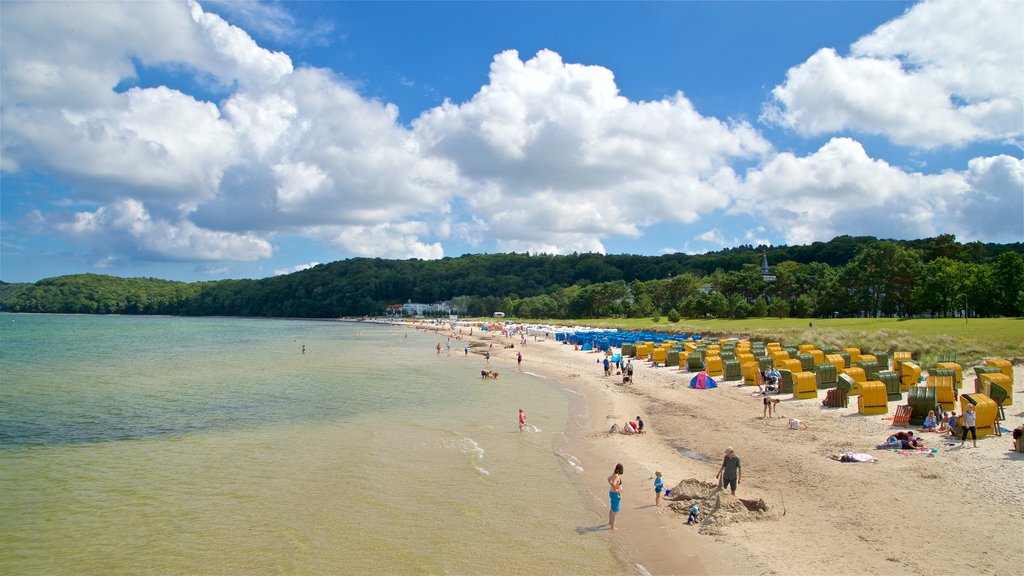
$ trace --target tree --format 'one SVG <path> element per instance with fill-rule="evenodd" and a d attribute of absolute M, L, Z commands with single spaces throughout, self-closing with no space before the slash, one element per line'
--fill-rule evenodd
<path fill-rule="evenodd" d="M 997 312 L 1007 316 L 1021 316 L 1024 312 L 1024 308 L 1020 304 L 1024 295 L 1024 260 L 1019 253 L 1011 252 L 1005 252 L 998 257 L 993 265 L 992 276 L 993 289 L 995 294 Z"/>
<path fill-rule="evenodd" d="M 762 297 L 758 297 L 754 304 L 752 314 L 754 317 L 763 318 L 768 316 L 769 311 L 768 306 L 766 300 Z"/>
<path fill-rule="evenodd" d="M 787 300 L 776 296 L 769 305 L 770 314 L 779 318 L 784 318 L 788 316 L 790 312 L 790 306 Z"/>

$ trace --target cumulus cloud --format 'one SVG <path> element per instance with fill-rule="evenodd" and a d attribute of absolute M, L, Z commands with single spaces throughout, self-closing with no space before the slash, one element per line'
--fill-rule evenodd
<path fill-rule="evenodd" d="M 882 160 L 870 158 L 860 143 L 848 138 L 831 139 L 815 153 L 802 157 L 787 153 L 780 153 L 760 167 L 750 170 L 735 191 L 736 202 L 729 211 L 754 215 L 792 245 L 830 239 L 839 234 L 868 235 L 902 238 L 923 238 L 947 232 L 956 232 L 962 241 L 986 237 L 990 241 L 1020 241 L 1024 232 L 1022 200 L 1024 181 L 1021 161 L 1007 156 L 973 159 L 964 172 L 948 171 L 932 175 L 909 173 Z M 752 230 L 747 239 L 757 237 Z"/>
<path fill-rule="evenodd" d="M 280 268 L 274 270 L 274 275 L 277 276 L 284 275 L 309 269 L 319 265 L 321 263 L 313 261 L 309 263 L 303 264 L 299 264 L 289 268 Z"/>
<path fill-rule="evenodd" d="M 254 260 L 271 256 L 272 248 L 266 240 L 250 234 L 236 234 L 200 229 L 184 218 L 176 222 L 153 218 L 142 203 L 134 199 L 124 198 L 91 212 L 85 211 L 74 214 L 73 218 L 53 225 L 55 229 L 72 237 L 92 244 L 96 251 L 111 251 L 110 246 L 119 247 L 121 252 L 152 260 L 185 261 Z"/>
<path fill-rule="evenodd" d="M 1020 141 L 1024 128 L 1024 37 L 1020 31 L 1024 21 L 1024 2 L 962 2 L 954 0 L 938 0 L 918 3 L 899 18 L 885 24 L 853 44 L 847 57 L 830 48 L 821 49 L 805 62 L 788 70 L 786 81 L 772 90 L 773 98 L 762 118 L 810 136 L 848 131 L 882 135 L 901 145 L 928 148 L 947 145 L 960 146 L 979 141 Z"/>
<path fill-rule="evenodd" d="M 736 179 L 728 163 L 737 159 L 760 158 L 772 148 L 747 122 L 724 122 L 700 115 L 682 93 L 653 102 L 633 102 L 619 94 L 612 72 L 604 67 L 565 63 L 555 51 L 543 50 L 524 63 L 512 49 L 494 57 L 488 82 L 470 101 L 460 104 L 448 102 L 419 116 L 412 124 L 426 152 L 448 158 L 472 184 L 464 202 L 484 222 L 501 249 L 565 253 L 577 250 L 605 251 L 601 239 L 616 235 L 640 236 L 643 228 L 659 222 L 693 223 L 703 214 L 729 204 L 721 185 Z"/>
<path fill-rule="evenodd" d="M 369 226 L 331 226 L 313 227 L 305 231 L 311 235 L 323 239 L 339 250 L 353 255 L 369 257 L 438 259 L 444 256 L 443 248 L 439 242 L 427 243 L 421 241 L 419 237 L 427 232 L 427 226 L 421 222 L 402 222 L 397 224 L 385 223 Z"/>

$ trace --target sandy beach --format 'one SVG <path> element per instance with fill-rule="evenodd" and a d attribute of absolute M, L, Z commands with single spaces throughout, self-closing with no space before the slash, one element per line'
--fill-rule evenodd
<path fill-rule="evenodd" d="M 982 574 L 1017 574 L 1024 563 L 1024 454 L 1012 452 L 1010 434 L 978 440 L 978 448 L 949 446 L 948 436 L 924 432 L 925 445 L 939 450 L 932 456 L 874 449 L 896 430 L 883 416 L 858 415 L 855 397 L 845 409 L 822 408 L 820 399 L 797 400 L 781 393 L 777 418 L 763 419 L 761 398 L 752 395 L 755 389 L 727 381 L 711 391 L 687 388 L 692 375 L 671 367 L 654 368 L 635 360 L 635 383 L 624 387 L 619 376 L 604 377 L 597 353 L 581 352 L 553 340 L 529 341 L 526 346 L 498 334 L 475 331 L 471 340 L 488 344 L 491 365 L 500 370 L 516 370 L 515 353 L 523 353 L 522 369 L 551 379 L 587 398 L 588 414 L 567 432 L 566 452 L 580 461 L 580 485 L 593 512 L 594 526 L 579 528 L 580 537 L 608 537 L 638 572 L 656 574 L 923 574 L 934 570 Z M 689 504 L 663 499 L 661 508 L 654 507 L 653 472 L 662 471 L 666 487 L 685 497 L 699 499 L 707 521 L 698 527 L 685 524 Z M 735 497 L 716 488 L 716 475 L 726 446 L 733 446 L 742 462 L 742 480 Z M 624 465 L 623 503 L 615 532 L 606 530 L 608 503 L 606 478 L 619 461 Z M 1014 367 L 1014 405 L 1005 408 L 1009 430 L 1024 422 L 1024 368 Z M 641 435 L 609 434 L 610 427 L 633 419 L 641 414 L 648 433 Z M 839 463 L 827 457 L 838 452 L 868 453 L 879 460 L 875 463 Z M 964 368 L 964 391 L 973 391 L 974 371 Z M 798 418 L 810 426 L 804 430 L 790 430 L 789 418 Z M 900 401 L 891 401 L 889 418 Z"/>

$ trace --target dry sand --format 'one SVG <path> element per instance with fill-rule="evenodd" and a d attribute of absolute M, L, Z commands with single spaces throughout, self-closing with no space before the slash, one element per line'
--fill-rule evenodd
<path fill-rule="evenodd" d="M 979 440 L 977 449 L 944 445 L 944 435 L 922 433 L 929 446 L 939 448 L 934 458 L 874 449 L 897 429 L 881 416 L 858 415 L 855 397 L 846 409 L 823 408 L 819 400 L 796 400 L 779 394 L 778 418 L 762 419 L 762 399 L 752 396 L 753 388 L 722 381 L 718 389 L 694 390 L 687 387 L 692 374 L 635 361 L 635 383 L 622 387 L 620 376 L 604 377 L 598 355 L 552 341 L 533 341 L 520 348 L 519 340 L 475 332 L 474 339 L 495 343 L 490 361 L 505 370 L 514 369 L 516 352 L 524 354 L 523 370 L 546 376 L 587 397 L 589 410 L 584 420 L 570 425 L 565 451 L 579 460 L 581 485 L 594 513 L 594 526 L 579 530 L 582 536 L 608 535 L 627 561 L 652 574 L 922 574 L 929 573 L 1020 574 L 1024 570 L 1024 454 L 1012 452 L 1010 434 Z M 654 508 L 653 472 L 662 471 L 665 484 L 686 498 L 700 499 L 703 512 L 711 517 L 701 527 L 685 525 L 689 500 L 675 504 L 663 498 L 663 508 Z M 726 446 L 733 446 L 742 463 L 742 481 L 735 497 L 715 488 L 715 477 Z M 625 464 L 623 503 L 615 532 L 607 531 L 607 478 L 616 462 Z M 1007 409 L 1003 428 L 1012 429 L 1024 421 L 1024 370 L 1018 365 L 1014 373 L 1014 404 Z M 607 433 L 614 422 L 620 425 L 642 414 L 648 433 L 635 436 Z M 840 463 L 826 457 L 837 452 L 867 452 L 880 460 L 877 463 Z M 811 425 L 809 430 L 789 430 L 788 418 L 796 417 Z M 973 390 L 973 370 L 964 370 L 965 391 Z M 516 349 L 501 349 L 499 342 L 516 342 Z M 890 417 L 900 402 L 889 402 Z"/>

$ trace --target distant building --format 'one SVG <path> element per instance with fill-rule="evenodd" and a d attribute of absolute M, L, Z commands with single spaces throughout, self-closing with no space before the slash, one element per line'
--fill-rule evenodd
<path fill-rule="evenodd" d="M 450 315 L 458 311 L 448 301 L 444 301 L 431 304 L 413 303 L 410 299 L 404 304 L 393 304 L 388 306 L 387 310 L 388 314 L 408 316 L 424 316 L 428 315 L 435 316 L 443 314 Z"/>
<path fill-rule="evenodd" d="M 761 272 L 762 280 L 766 282 L 773 282 L 776 280 L 776 276 L 770 269 L 768 263 L 766 253 L 763 257 L 761 267 Z"/>

